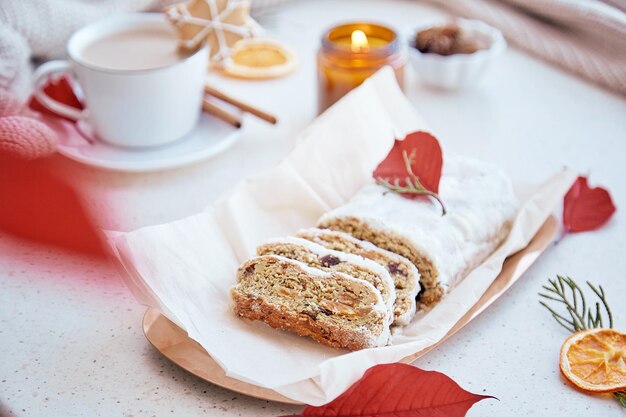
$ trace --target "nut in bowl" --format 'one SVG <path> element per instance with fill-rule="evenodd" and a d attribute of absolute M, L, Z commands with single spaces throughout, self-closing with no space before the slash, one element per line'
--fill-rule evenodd
<path fill-rule="evenodd" d="M 477 83 L 491 62 L 506 49 L 506 42 L 502 34 L 499 30 L 480 21 L 475 20 L 459 19 L 449 20 L 440 19 L 423 22 L 411 30 L 408 35 L 410 63 L 422 82 L 431 86 L 447 90 L 457 90 Z"/>

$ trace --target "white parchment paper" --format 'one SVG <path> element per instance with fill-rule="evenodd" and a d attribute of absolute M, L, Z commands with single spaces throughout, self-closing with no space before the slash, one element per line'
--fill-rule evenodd
<path fill-rule="evenodd" d="M 394 362 L 438 342 L 481 296 L 498 274 L 506 257 L 526 246 L 535 233 L 562 199 L 575 177 L 571 172 L 561 170 L 543 184 L 528 187 L 515 184 L 521 207 L 510 236 L 483 264 L 474 270 L 431 311 L 405 328 L 401 335 L 394 336 L 392 346 L 351 352 L 325 347 L 311 340 L 237 318 L 230 309 L 228 291 L 235 281 L 235 270 L 242 261 L 254 255 L 255 247 L 267 239 L 292 234 L 301 228 L 313 226 L 323 213 L 348 201 L 357 190 L 370 181 L 372 171 L 391 149 L 394 139 L 427 127 L 398 88 L 391 70 L 386 67 L 315 120 L 300 136 L 296 147 L 284 161 L 273 169 L 241 182 L 235 189 L 201 213 L 175 222 L 152 226 L 126 233 L 111 233 L 111 243 L 123 268 L 126 281 L 140 302 L 158 308 L 169 318 L 187 331 L 190 337 L 198 341 L 231 377 L 272 389 L 290 398 L 312 405 L 321 405 L 335 398 L 362 375 L 365 369 L 376 364 Z"/>

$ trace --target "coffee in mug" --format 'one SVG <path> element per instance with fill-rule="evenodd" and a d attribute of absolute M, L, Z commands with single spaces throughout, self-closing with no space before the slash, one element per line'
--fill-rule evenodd
<path fill-rule="evenodd" d="M 178 39 L 169 28 L 155 27 L 133 27 L 108 34 L 84 46 L 79 53 L 84 62 L 96 67 L 119 70 L 144 70 L 169 66 L 185 58 L 185 55 L 178 50 Z"/>
<path fill-rule="evenodd" d="M 36 97 L 46 108 L 69 118 L 87 122 L 94 130 L 98 138 L 112 144 L 128 147 L 144 147 L 165 144 L 183 137 L 194 128 L 200 115 L 208 61 L 208 50 L 206 46 L 189 55 L 179 54 L 177 47 L 177 36 L 162 14 L 138 13 L 109 18 L 86 26 L 73 34 L 67 45 L 69 61 L 50 61 L 37 68 L 34 76 Z M 56 73 L 66 73 L 75 79 L 83 94 L 86 108 L 81 111 L 54 100 L 43 92 L 43 85 L 48 76 Z"/>

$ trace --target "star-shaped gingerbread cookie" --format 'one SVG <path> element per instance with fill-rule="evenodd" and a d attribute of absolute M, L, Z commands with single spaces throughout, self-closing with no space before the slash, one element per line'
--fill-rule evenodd
<path fill-rule="evenodd" d="M 249 15 L 250 4 L 248 0 L 190 0 L 186 2 L 175 4 L 164 9 L 165 16 L 174 26 L 178 33 L 180 40 L 180 49 L 192 51 L 199 47 L 206 41 L 210 48 L 210 59 L 212 64 L 222 66 L 229 61 L 230 49 L 238 40 L 255 36 L 260 32 L 260 27 Z"/>

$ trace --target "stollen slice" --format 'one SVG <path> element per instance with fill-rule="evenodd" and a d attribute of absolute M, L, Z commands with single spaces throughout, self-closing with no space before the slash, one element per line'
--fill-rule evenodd
<path fill-rule="evenodd" d="M 297 237 L 309 240 L 327 248 L 364 257 L 381 265 L 388 271 L 394 282 L 396 294 L 396 300 L 394 306 L 394 326 L 407 325 L 416 313 L 416 298 L 421 288 L 419 281 L 420 276 L 416 267 L 406 258 L 378 247 L 369 242 L 357 239 L 347 233 L 326 229 L 311 228 L 301 230 L 297 233 Z"/>
<path fill-rule="evenodd" d="M 333 347 L 354 350 L 384 346 L 390 342 L 390 332 L 387 320 L 387 309 L 378 290 L 366 281 L 337 272 L 326 272 L 307 266 L 301 262 L 274 255 L 254 257 L 242 264 L 237 270 L 237 283 L 230 291 L 234 312 L 240 317 L 263 322 L 274 328 L 291 331 L 303 336 L 309 336 L 320 343 Z"/>
<path fill-rule="evenodd" d="M 393 323 L 393 314 L 396 295 L 394 283 L 388 272 L 380 265 L 372 261 L 359 256 L 331 250 L 308 240 L 294 237 L 284 237 L 286 238 L 272 239 L 257 247 L 257 255 L 276 255 L 299 261 L 311 267 L 329 272 L 333 271 L 344 273 L 355 278 L 362 279 L 370 283 L 380 292 L 388 312 L 388 324 Z"/>

